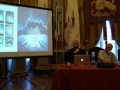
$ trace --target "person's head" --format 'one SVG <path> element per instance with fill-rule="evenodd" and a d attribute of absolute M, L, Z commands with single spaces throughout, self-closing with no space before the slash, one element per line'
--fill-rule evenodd
<path fill-rule="evenodd" d="M 73 43 L 73 47 L 79 47 L 79 41 L 78 40 L 74 40 Z"/>
<path fill-rule="evenodd" d="M 109 43 L 109 45 L 108 43 L 105 47 L 105 51 L 107 52 L 112 50 L 113 46 L 113 45 Z"/>

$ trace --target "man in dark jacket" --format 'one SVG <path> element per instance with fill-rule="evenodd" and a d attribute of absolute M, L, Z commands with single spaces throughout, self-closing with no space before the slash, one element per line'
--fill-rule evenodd
<path fill-rule="evenodd" d="M 73 64 L 74 60 L 74 55 L 82 54 L 86 54 L 86 52 L 84 48 L 84 46 L 79 47 L 79 41 L 78 40 L 74 40 L 73 43 L 73 48 L 69 49 L 65 54 L 65 56 L 64 61 L 67 62 L 72 62 Z"/>

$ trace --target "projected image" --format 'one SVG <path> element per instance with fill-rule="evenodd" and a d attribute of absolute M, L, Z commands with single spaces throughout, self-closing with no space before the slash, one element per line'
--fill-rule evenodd
<path fill-rule="evenodd" d="M 13 37 L 5 37 L 5 46 L 8 47 L 12 47 L 13 45 Z"/>
<path fill-rule="evenodd" d="M 24 9 L 24 12 L 22 7 L 22 9 L 20 8 L 19 7 L 19 12 L 21 15 L 18 14 L 18 24 L 19 22 L 18 27 L 18 51 L 21 51 L 19 52 L 24 51 L 22 52 L 27 51 L 47 51 L 48 49 L 48 37 L 47 22 L 47 12 L 45 11 L 40 10 L 42 11 L 40 11 L 32 9 L 33 10 L 29 9 Z"/>
<path fill-rule="evenodd" d="M 0 24 L 0 36 L 3 36 L 4 34 L 4 25 L 2 24 Z"/>
<path fill-rule="evenodd" d="M 3 47 L 4 43 L 4 39 L 1 35 L 0 37 L 0 47 Z"/>
<path fill-rule="evenodd" d="M 9 37 L 13 36 L 13 32 L 14 26 L 12 25 L 6 25 L 5 28 L 5 36 Z"/>
<path fill-rule="evenodd" d="M 6 21 L 4 22 L 11 24 L 15 23 L 14 22 L 14 13 L 11 11 L 6 11 Z"/>
<path fill-rule="evenodd" d="M 48 8 L 44 8 L 32 6 L 28 6 L 15 4 L 9 3 L 4 3 L 0 2 L 0 58 L 12 58 L 25 57 L 23 58 L 30 57 L 34 57 L 39 56 L 37 57 L 44 56 L 53 56 L 54 47 L 53 46 L 53 10 Z"/>
<path fill-rule="evenodd" d="M 2 10 L 0 10 L 0 23 L 3 23 L 4 21 L 4 11 Z"/>

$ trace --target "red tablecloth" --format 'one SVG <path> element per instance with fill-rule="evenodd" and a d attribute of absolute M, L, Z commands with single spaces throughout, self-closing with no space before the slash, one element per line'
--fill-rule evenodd
<path fill-rule="evenodd" d="M 57 67 L 55 72 L 53 81 L 52 90 L 120 90 L 120 66 L 116 66 L 115 68 L 97 68 L 96 65 L 92 66 L 93 65 L 86 66 L 82 66 L 68 65 L 62 64 Z"/>

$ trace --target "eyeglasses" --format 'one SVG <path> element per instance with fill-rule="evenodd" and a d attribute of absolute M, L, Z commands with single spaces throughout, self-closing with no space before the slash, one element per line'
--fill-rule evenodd
<path fill-rule="evenodd" d="M 112 48 L 110 46 L 106 46 L 106 48 Z"/>

